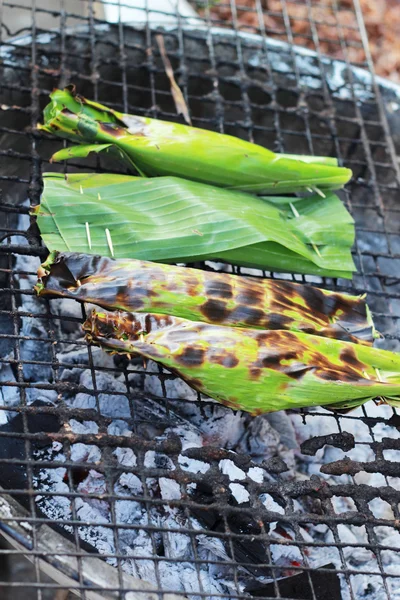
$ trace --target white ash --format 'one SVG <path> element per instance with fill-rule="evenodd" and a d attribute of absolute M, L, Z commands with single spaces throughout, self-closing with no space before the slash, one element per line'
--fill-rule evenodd
<path fill-rule="evenodd" d="M 219 468 L 222 473 L 229 476 L 230 481 L 242 480 L 246 480 L 246 473 L 241 469 L 236 466 L 232 460 L 224 459 L 219 462 Z"/>
<path fill-rule="evenodd" d="M 100 553 L 113 554 L 117 550 L 124 555 L 123 568 L 128 572 L 168 589 L 181 589 L 193 599 L 200 590 L 196 566 L 192 561 L 195 552 L 207 552 L 207 559 L 214 561 L 227 554 L 220 540 L 200 534 L 194 542 L 189 535 L 171 532 L 161 534 L 165 558 L 180 558 L 178 563 L 158 562 L 151 560 L 154 555 L 154 546 L 161 542 L 141 529 L 118 529 L 118 549 L 111 528 L 105 526 L 113 521 L 109 500 L 101 499 L 107 491 L 106 479 L 95 468 L 101 457 L 100 449 L 93 445 L 78 443 L 71 446 L 69 459 L 81 464 L 93 465 L 84 479 L 77 487 L 82 496 L 71 503 L 67 498 L 56 494 L 69 492 L 65 467 L 41 470 L 35 487 L 54 492 L 56 497 L 39 497 L 38 504 L 41 510 L 54 518 L 68 520 L 74 516 L 83 522 L 78 532 L 83 541 L 96 548 Z M 122 499 L 115 501 L 115 517 L 118 524 L 134 524 L 144 528 L 150 521 L 169 529 L 194 526 L 194 519 L 188 519 L 181 509 L 165 506 L 160 511 L 153 507 L 148 513 L 143 503 L 123 498 L 131 494 L 140 497 L 143 493 L 143 482 L 133 473 L 121 473 L 114 486 L 114 493 Z M 215 593 L 228 593 L 235 590 L 229 576 L 229 566 L 216 567 L 201 565 L 199 570 L 202 589 Z M 180 486 L 173 478 L 161 477 L 152 485 L 146 484 L 148 493 L 157 494 L 166 502 L 181 499 L 182 493 Z M 165 436 L 173 433 L 181 438 L 183 449 L 201 447 L 203 441 L 200 432 L 184 423 L 165 432 Z M 149 450 L 144 455 L 145 468 L 162 468 L 174 473 L 176 467 L 169 457 L 162 453 Z M 233 481 L 246 479 L 249 473 L 237 468 L 231 459 L 220 460 L 220 471 Z M 137 456 L 129 449 L 118 448 L 113 453 L 121 465 L 134 468 L 137 464 Z M 76 433 L 97 433 L 98 427 L 95 422 L 70 420 L 69 428 Z M 229 487 L 238 505 L 249 502 L 250 497 L 245 485 L 232 482 Z M 61 444 L 56 444 L 49 450 L 39 452 L 36 458 L 50 458 L 55 461 L 66 462 Z M 108 432 L 118 435 L 131 435 L 126 422 L 121 419 L 111 422 Z M 200 462 L 181 455 L 178 460 L 179 464 L 185 464 L 189 472 L 198 472 Z M 263 474 L 262 467 L 251 467 L 253 479 L 260 479 Z M 242 573 L 243 580 L 239 587 L 243 592 L 249 573 Z M 280 556 L 280 562 L 284 568 L 285 549 Z M 285 555 L 291 560 L 293 555 L 292 550 Z M 95 494 L 101 498 L 90 498 L 87 494 Z M 199 533 L 205 528 L 197 522 Z M 94 522 L 99 525 L 85 525 L 85 522 Z M 107 559 L 111 564 L 115 564 L 114 559 Z M 187 557 L 187 562 L 181 563 Z"/>
<path fill-rule="evenodd" d="M 164 383 L 166 392 L 166 398 L 178 398 L 188 400 L 196 400 L 198 396 L 197 392 L 181 379 L 166 379 Z M 164 396 L 161 381 L 157 375 L 147 375 L 144 384 L 144 391 L 149 394 L 160 397 Z M 152 361 L 148 361 L 147 368 L 143 371 L 147 371 L 150 373 L 158 373 L 159 369 L 158 365 Z"/>
<path fill-rule="evenodd" d="M 178 458 L 178 462 L 182 470 L 187 471 L 193 473 L 200 473 L 204 474 L 210 469 L 210 465 L 208 463 L 194 459 L 189 458 L 180 454 Z"/>
<path fill-rule="evenodd" d="M 14 417 L 15 413 L 3 409 L 19 405 L 21 401 L 19 389 L 16 385 L 7 385 L 7 383 L 15 384 L 16 382 L 14 374 L 10 366 L 5 362 L 0 364 L 0 405 L 2 409 L 0 412 L 0 425 L 5 424 L 9 419 Z"/>
<path fill-rule="evenodd" d="M 340 575 L 341 586 L 343 599 L 388 600 L 388 595 L 384 587 L 378 561 L 371 549 L 364 547 L 370 543 L 365 527 L 337 524 L 337 534 L 341 542 L 360 545 L 359 547 L 349 546 L 343 548 L 343 556 L 348 569 L 370 572 L 370 575 L 360 574 L 352 575 L 349 582 L 344 575 Z M 309 475 L 317 474 L 333 485 L 339 482 L 352 484 L 352 478 L 348 474 L 337 477 L 321 474 L 320 467 L 324 464 L 342 459 L 346 456 L 356 461 L 367 462 L 375 460 L 375 455 L 369 444 L 374 441 L 367 425 L 358 418 L 364 414 L 361 407 L 341 418 L 341 426 L 345 431 L 353 434 L 357 443 L 355 448 L 345 453 L 338 448 L 327 446 L 317 451 L 316 456 L 306 456 L 296 452 L 297 469 Z M 332 426 L 333 420 L 329 412 L 318 407 L 318 415 L 308 414 L 305 425 L 300 414 L 290 414 L 299 443 L 318 435 L 325 435 L 337 432 Z M 381 551 L 380 555 L 386 574 L 400 573 L 400 548 L 397 552 L 400 534 L 391 527 L 374 527 L 375 535 L 380 531 L 379 544 L 393 548 L 393 550 Z M 383 474 L 362 472 L 355 475 L 354 480 L 358 483 L 377 488 L 386 486 L 387 482 Z M 375 518 L 395 520 L 391 507 L 378 497 L 368 504 Z M 374 440 L 379 441 L 384 437 L 399 438 L 399 431 L 383 422 L 377 422 L 372 429 Z M 372 401 L 363 406 L 369 416 L 389 419 L 393 410 L 387 406 L 377 406 Z M 334 510 L 338 514 L 356 510 L 356 505 L 351 499 L 334 496 L 332 502 Z M 321 541 L 334 545 L 335 539 L 332 532 L 328 527 L 320 525 L 309 529 L 311 533 L 322 535 Z M 388 579 L 387 583 L 391 600 L 400 600 L 400 591 L 395 579 Z M 341 559 L 337 550 L 333 546 L 326 549 L 326 554 L 335 565 L 340 569 Z M 398 480 L 389 483 L 400 489 Z"/>
<path fill-rule="evenodd" d="M 193 599 L 200 590 L 197 571 L 193 562 L 193 541 L 189 535 L 171 532 L 151 536 L 143 530 L 118 530 L 118 549 L 110 529 L 103 525 L 112 522 L 109 502 L 83 497 L 73 503 L 76 516 L 83 521 L 95 521 L 99 526 L 83 526 L 78 530 L 82 539 L 104 554 L 111 554 L 117 550 L 125 556 L 121 564 L 127 572 L 168 589 L 181 589 Z M 331 530 L 322 526 L 300 530 L 303 541 L 310 543 L 305 554 L 300 551 L 293 533 L 272 522 L 270 532 L 277 540 L 284 539 L 286 543 L 271 544 L 270 550 L 273 563 L 280 567 L 282 576 L 294 575 L 290 565 L 304 564 L 305 559 L 310 566 L 318 567 L 331 562 L 341 569 L 341 558 L 337 548 L 322 548 L 311 545 L 314 540 L 335 544 Z M 118 522 L 125 525 L 131 523 L 145 528 L 150 517 L 142 503 L 123 499 L 124 495 L 143 496 L 143 481 L 133 473 L 122 473 L 116 481 L 113 492 L 122 498 L 115 503 L 115 512 Z M 219 461 L 220 472 L 228 477 L 232 497 L 238 505 L 247 505 L 250 497 L 245 483 L 248 477 L 257 483 L 270 476 L 262 467 L 238 468 L 230 458 Z M 94 466 L 78 488 L 81 493 L 102 493 L 106 489 L 104 477 L 94 468 L 101 455 L 88 445 L 77 444 L 72 446 L 71 456 Z M 319 466 L 325 462 L 342 458 L 342 450 L 328 446 L 310 458 L 286 448 L 285 453 L 292 452 L 294 464 L 299 465 L 299 472 L 291 470 L 290 477 L 303 479 L 306 473 L 319 473 Z M 229 578 L 229 564 L 221 566 L 216 565 L 200 566 L 200 577 L 203 588 L 211 593 L 235 593 L 235 586 Z M 365 576 L 361 574 L 352 576 L 351 581 L 354 597 L 369 600 L 384 600 L 386 596 L 379 575 Z M 298 441 L 307 439 L 313 435 L 331 433 L 332 416 L 308 416 L 305 426 L 296 415 L 290 415 Z M 207 442 L 206 434 L 189 422 L 186 416 L 179 426 L 165 429 L 164 436 L 179 435 L 183 449 L 200 448 Z M 168 529 L 194 526 L 195 519 L 188 520 L 181 509 L 166 506 L 160 510 L 153 507 L 150 512 L 151 521 Z M 197 522 L 198 534 L 195 539 L 197 556 L 203 556 L 209 560 L 229 560 L 221 540 L 202 534 L 204 526 Z M 349 568 L 379 573 L 379 566 L 373 553 L 366 548 L 344 547 L 343 555 Z M 159 495 L 165 502 L 182 499 L 182 488 L 173 478 L 161 477 L 146 482 L 148 494 Z M 60 495 L 50 502 L 43 497 L 37 502 L 43 512 L 57 518 L 69 519 L 72 515 L 70 502 Z M 38 487 L 46 486 L 55 493 L 68 492 L 68 486 L 65 482 L 65 468 L 56 470 L 44 469 L 52 476 L 38 482 Z M 144 455 L 145 468 L 162 468 L 173 473 L 176 468 L 170 457 L 162 453 L 149 450 Z M 366 532 L 355 527 L 340 525 L 338 529 L 339 539 L 348 544 L 368 544 Z M 206 473 L 210 467 L 206 462 L 179 455 L 178 464 L 189 473 Z M 137 456 L 130 448 L 117 448 L 113 453 L 120 464 L 132 468 L 137 467 Z M 282 446 L 281 438 L 266 419 L 261 419 L 255 430 L 267 431 L 267 439 L 274 441 L 276 453 Z M 109 434 L 130 436 L 131 432 L 126 420 L 114 418 L 108 429 Z M 265 494 L 259 497 L 266 508 L 277 515 L 284 514 L 285 508 L 270 495 Z M 70 421 L 71 429 L 77 432 L 96 432 L 95 422 Z M 394 550 L 380 556 L 390 567 L 390 573 L 400 566 L 399 553 Z M 108 388 L 111 392 L 123 390 L 122 382 L 110 374 L 103 375 L 102 385 L 107 385 L 110 378 L 113 382 Z M 357 447 L 356 460 L 372 460 L 371 449 L 365 444 Z M 355 509 L 348 500 L 335 498 L 334 505 L 336 511 L 344 512 Z M 162 542 L 165 560 L 154 561 L 154 546 Z M 238 570 L 239 589 L 243 592 L 249 574 Z M 386 518 L 388 506 L 383 513 L 382 504 L 378 502 L 372 508 Z M 348 419 L 349 425 L 346 430 L 356 432 L 358 420 Z M 342 575 L 343 599 L 348 597 L 348 583 Z M 52 459 L 66 460 L 58 447 Z M 268 447 L 264 459 L 273 456 L 273 447 Z M 400 596 L 393 585 L 393 599 L 397 600 Z M 170 563 L 165 559 L 178 557 L 180 562 Z M 388 533 L 386 537 L 390 547 L 394 542 Z M 79 376 L 89 377 L 89 371 L 83 371 Z M 384 430 L 380 426 L 380 436 L 389 435 Z M 386 545 L 384 531 L 380 543 Z M 298 502 L 295 510 L 304 510 Z M 370 474 L 370 482 L 374 481 L 375 474 Z M 260 581 L 268 581 L 267 577 L 259 577 Z M 118 412 L 113 405 L 113 417 Z M 292 537 L 293 544 L 287 542 Z"/>
<path fill-rule="evenodd" d="M 276 502 L 270 494 L 264 493 L 265 494 L 261 494 L 259 498 L 267 510 L 270 511 L 275 512 L 279 514 L 285 514 L 285 511 L 283 507 L 277 502 Z"/>
<path fill-rule="evenodd" d="M 126 395 L 127 392 L 125 383 L 119 379 L 111 376 L 103 372 L 96 372 L 96 379 L 97 397 L 89 393 L 79 392 L 72 401 L 71 404 L 74 408 L 95 409 L 99 408 L 100 414 L 111 417 L 129 418 L 131 415 L 129 401 Z M 79 384 L 89 389 L 93 388 L 93 380 L 91 370 L 84 370 L 80 376 Z M 111 392 L 117 392 L 115 395 Z"/>
<path fill-rule="evenodd" d="M 250 467 L 247 472 L 247 476 L 257 483 L 262 483 L 264 478 L 265 471 L 259 467 Z"/>
<path fill-rule="evenodd" d="M 195 425 L 202 433 L 208 444 L 215 445 L 229 449 L 234 448 L 240 441 L 246 433 L 247 424 L 249 420 L 249 415 L 240 411 L 234 411 L 222 405 L 208 402 L 201 406 L 197 403 L 182 402 L 178 403 L 170 402 L 177 413 Z"/>
<path fill-rule="evenodd" d="M 250 495 L 246 488 L 243 485 L 235 483 L 230 483 L 229 486 L 230 489 L 234 498 L 238 504 L 247 503 L 250 499 Z"/>

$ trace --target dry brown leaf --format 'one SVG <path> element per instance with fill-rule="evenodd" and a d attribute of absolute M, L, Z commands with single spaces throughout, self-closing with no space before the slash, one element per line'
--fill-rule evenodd
<path fill-rule="evenodd" d="M 171 92 L 173 97 L 176 108 L 178 114 L 182 114 L 186 122 L 190 125 L 192 124 L 191 121 L 187 105 L 182 92 L 175 80 L 173 71 L 172 66 L 167 54 L 165 47 L 164 40 L 163 36 L 159 34 L 156 38 L 160 53 L 164 66 L 166 74 L 169 79 L 171 88 Z"/>

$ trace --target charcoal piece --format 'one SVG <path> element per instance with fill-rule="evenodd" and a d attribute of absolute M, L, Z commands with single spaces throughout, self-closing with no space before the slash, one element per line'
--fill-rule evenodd
<path fill-rule="evenodd" d="M 391 418 L 389 419 L 387 424 L 390 426 L 394 427 L 398 430 L 400 431 L 400 415 L 396 414 L 393 414 Z"/>
<path fill-rule="evenodd" d="M 0 458 L 9 460 L 14 459 L 26 460 L 25 440 L 21 437 L 3 437 L 1 433 L 8 433 L 23 434 L 24 430 L 23 417 L 22 413 L 18 413 L 15 417 L 0 427 Z M 26 414 L 27 427 L 30 433 L 44 433 L 57 432 L 60 428 L 59 418 L 52 414 L 48 414 L 44 412 L 39 412 L 41 407 L 53 406 L 41 400 L 36 400 L 30 405 L 29 409 L 35 408 L 38 411 L 34 413 L 28 410 Z M 26 465 L 12 462 L 1 463 L 0 474 L 0 485 L 7 489 L 24 490 L 28 490 L 27 471 Z M 31 453 L 38 449 L 51 445 L 51 440 L 47 441 L 35 441 L 31 442 Z M 18 494 L 17 499 L 24 507 L 29 508 L 29 498 L 27 494 Z"/>
<path fill-rule="evenodd" d="M 289 470 L 289 468 L 285 461 L 278 456 L 274 456 L 269 459 L 262 462 L 261 465 L 267 472 L 275 474 L 279 474 L 285 472 Z"/>
<path fill-rule="evenodd" d="M 227 514 L 227 520 L 230 531 L 235 534 L 239 534 L 254 535 L 254 537 L 241 540 L 233 538 L 231 543 L 233 548 L 234 556 L 234 560 L 239 563 L 265 564 L 268 560 L 267 543 L 263 540 L 257 538 L 261 533 L 261 527 L 259 523 L 256 519 L 245 513 L 241 514 Z M 217 532 L 226 532 L 224 517 L 224 508 L 220 511 L 214 507 L 209 509 L 208 505 L 215 503 L 215 498 L 213 494 L 212 488 L 207 482 L 198 483 L 196 488 L 191 494 L 191 499 L 198 504 L 204 504 L 204 509 L 196 507 L 191 507 L 190 512 L 206 529 Z M 267 567 L 247 566 L 244 568 L 255 577 L 269 577 L 273 576 L 271 568 Z M 231 555 L 230 544 L 223 541 L 228 555 Z M 234 505 L 236 503 L 232 495 L 229 499 L 229 504 Z M 268 523 L 265 528 L 268 530 Z"/>
<path fill-rule="evenodd" d="M 277 581 L 276 583 L 281 597 L 299 600 L 307 600 L 312 598 L 314 600 L 342 600 L 342 596 L 338 574 L 334 571 L 330 572 L 316 570 L 305 572 Z M 246 588 L 246 592 L 250 593 L 254 597 L 276 597 L 276 591 L 274 583 L 270 583 L 265 585 L 251 582 Z M 327 569 L 335 569 L 334 564 L 328 564 L 320 568 Z"/>
<path fill-rule="evenodd" d="M 0 314 L 0 331 L 4 334 L 11 336 L 6 338 L 5 336 L 0 338 L 0 356 L 3 357 L 7 356 L 9 353 L 13 351 L 15 342 L 12 337 L 14 324 L 10 314 L 6 313 L 7 314 Z M 0 300 L 0 310 L 4 310 L 4 306 L 7 308 L 4 298 Z"/>
<path fill-rule="evenodd" d="M 354 436 L 351 433 L 344 432 L 326 435 L 313 437 L 303 442 L 300 447 L 303 454 L 311 456 L 315 456 L 316 452 L 326 445 L 330 445 L 340 449 L 346 452 L 354 448 L 355 444 Z"/>
<path fill-rule="evenodd" d="M 29 490 L 26 465 L 12 462 L 0 462 L 0 486 L 5 489 L 16 490 L 21 490 L 22 493 L 11 495 L 25 508 L 30 511 L 30 499 L 28 493 L 23 493 Z M 4 437 L 1 433 L 12 433 L 19 434 L 24 433 L 24 429 L 22 413 L 18 413 L 14 418 L 0 427 L 0 459 L 14 459 L 26 460 L 25 442 L 22 437 Z M 41 407 L 54 406 L 41 400 L 35 400 L 28 408 L 35 407 L 39 412 L 32 413 L 28 410 L 26 414 L 27 426 L 30 433 L 55 433 L 60 430 L 61 424 L 58 416 L 39 411 Z M 36 451 L 49 447 L 53 444 L 50 439 L 30 441 L 31 455 Z M 74 542 L 74 536 L 62 526 L 55 524 L 51 524 L 52 528 Z M 80 543 L 82 549 L 92 553 L 98 553 L 97 549 L 82 539 Z M 46 514 L 41 511 L 37 504 L 35 512 L 38 517 L 49 518 Z M 77 472 L 76 477 L 81 476 Z"/>

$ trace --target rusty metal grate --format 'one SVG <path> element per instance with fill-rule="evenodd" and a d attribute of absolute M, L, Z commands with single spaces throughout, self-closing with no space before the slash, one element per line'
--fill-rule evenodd
<path fill-rule="evenodd" d="M 355 258 L 359 272 L 351 282 L 295 276 L 296 280 L 367 295 L 378 328 L 385 337 L 378 344 L 399 351 L 400 285 L 399 130 L 400 88 L 374 77 L 358 2 L 329 0 L 329 24 L 315 14 L 316 2 L 281 0 L 280 12 L 263 1 L 225 3 L 225 20 L 215 19 L 214 3 L 197 3 L 202 22 L 180 16 L 162 27 L 163 13 L 143 9 L 141 23 L 105 23 L 100 3 L 84 0 L 51 2 L 51 6 L 33 0 L 31 4 L 1 3 L 0 177 L 2 191 L 0 213 L 0 529 L 14 546 L 0 551 L 3 557 L 25 553 L 34 564 L 31 581 L 0 581 L 0 587 L 9 599 L 25 588 L 27 598 L 49 599 L 62 589 L 73 589 L 83 600 L 99 597 L 143 600 L 167 595 L 191 598 L 249 598 L 397 600 L 400 571 L 400 466 L 400 417 L 391 409 L 370 403 L 356 412 L 340 415 L 321 410 L 253 418 L 231 412 L 191 393 L 171 375 L 151 365 L 145 373 L 140 363 L 108 358 L 87 346 L 78 335 L 83 315 L 78 304 L 36 300 L 31 289 L 36 267 L 46 254 L 29 215 L 29 204 L 39 203 L 42 170 L 60 169 L 46 160 L 61 143 L 33 130 L 52 88 L 73 82 L 83 94 L 128 112 L 176 120 L 173 102 L 154 35 L 160 31 L 195 125 L 237 135 L 280 151 L 335 155 L 355 172 L 344 198 L 357 223 Z M 335 29 L 340 62 L 321 55 L 327 27 Z M 98 159 L 61 167 L 72 170 L 118 170 L 118 166 Z M 293 46 L 303 38 L 314 45 L 314 52 Z M 293 22 L 304 19 L 301 36 Z M 282 23 L 271 29 L 266 16 Z M 238 268 L 207 264 L 202 268 Z M 276 276 L 280 274 L 252 272 L 256 276 Z M 114 3 L 122 15 L 125 4 Z M 345 11 L 353 17 L 347 24 Z"/>

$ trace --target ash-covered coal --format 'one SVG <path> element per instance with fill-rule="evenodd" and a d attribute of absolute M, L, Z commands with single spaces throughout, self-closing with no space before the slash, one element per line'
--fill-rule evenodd
<path fill-rule="evenodd" d="M 400 491 L 400 479 L 364 471 L 337 476 L 321 473 L 320 467 L 346 458 L 366 464 L 375 461 L 374 441 L 400 437 L 391 409 L 371 403 L 340 418 L 341 432 L 333 414 L 321 409 L 302 414 L 277 413 L 255 417 L 233 411 L 210 400 L 198 402 L 198 394 L 181 381 L 160 370 L 151 361 L 145 369 L 140 362 L 113 357 L 84 343 L 79 323 L 82 317 L 82 306 L 68 300 L 44 302 L 31 294 L 39 259 L 19 257 L 15 269 L 24 272 L 16 280 L 22 291 L 20 311 L 29 314 L 20 318 L 20 351 L 26 388 L 17 386 L 18 374 L 11 363 L 0 363 L 0 428 L 4 431 L 24 431 L 21 419 L 13 409 L 23 406 L 41 406 L 35 420 L 43 418 L 42 432 L 50 433 L 47 442 L 32 445 L 33 479 L 37 512 L 52 520 L 71 540 L 78 536 L 83 549 L 103 555 L 109 563 L 166 591 L 182 591 L 192 600 L 208 594 L 271 596 L 271 581 L 285 581 L 284 595 L 290 596 L 287 585 L 299 585 L 301 568 L 332 566 L 340 572 L 331 579 L 333 591 L 338 577 L 343 600 L 400 600 L 397 575 L 400 571 L 400 534 L 394 526 L 397 516 L 391 503 L 381 497 L 388 484 Z M 13 489 L 28 487 L 23 469 L 14 470 Z M 55 409 L 60 416 L 46 429 L 44 414 Z M 356 482 L 369 496 L 344 494 Z M 386 460 L 396 460 L 395 450 L 387 450 Z M 17 454 L 23 461 L 25 449 L 23 439 Z M 343 491 L 339 495 L 327 492 L 337 486 Z M 10 486 L 0 469 L 0 483 Z M 360 516 L 356 524 L 349 522 L 351 514 Z M 366 518 L 377 519 L 377 525 L 369 525 Z M 300 445 L 313 450 L 302 455 Z M 317 437 L 318 441 L 310 446 L 309 439 Z M 365 409 L 368 419 L 360 419 Z"/>

